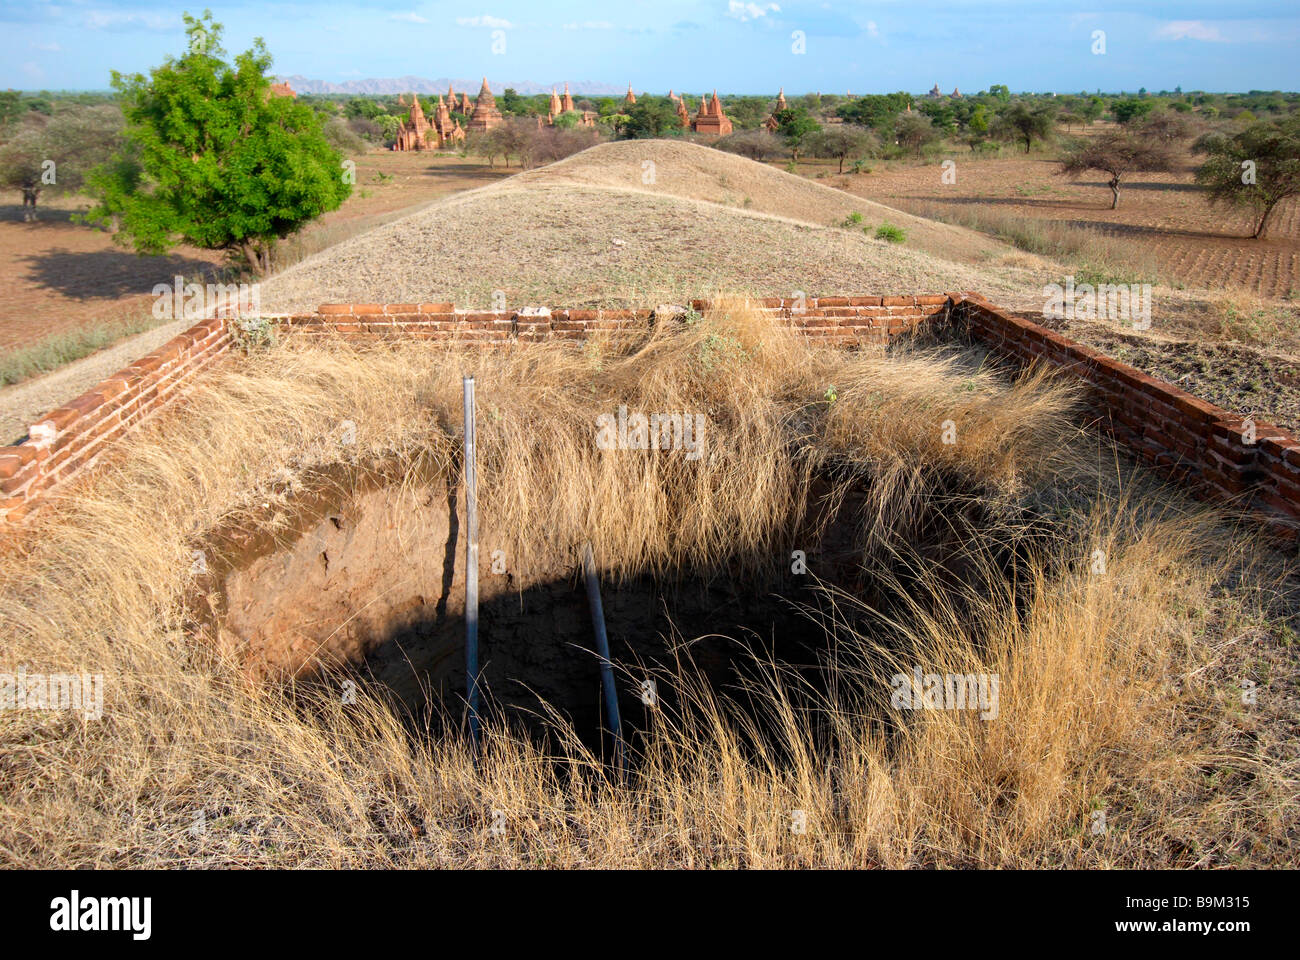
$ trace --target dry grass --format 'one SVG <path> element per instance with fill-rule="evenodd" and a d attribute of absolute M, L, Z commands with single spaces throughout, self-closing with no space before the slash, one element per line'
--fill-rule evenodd
<path fill-rule="evenodd" d="M 828 294 L 849 290 L 916 291 L 979 290 L 1012 306 L 1037 293 L 1051 271 L 1004 268 L 995 277 L 961 262 L 962 256 L 1007 248 L 974 232 L 913 217 L 720 151 L 663 140 L 603 144 L 547 167 L 439 201 L 414 214 L 341 243 L 293 267 L 264 284 L 262 302 L 268 310 L 309 310 L 323 302 L 452 302 L 485 309 L 500 289 L 509 305 L 641 305 L 699 296 L 701 290 L 724 289 L 757 295 Z M 836 225 L 858 210 L 873 231 L 885 219 L 904 227 L 907 243 L 888 244 Z M 643 161 L 654 161 L 655 183 L 642 184 Z"/>
<path fill-rule="evenodd" d="M 49 335 L 37 342 L 0 356 L 0 386 L 21 382 L 87 356 L 130 336 L 151 329 L 169 321 L 155 319 L 149 311 L 142 310 L 120 320 L 91 325 Z"/>
<path fill-rule="evenodd" d="M 889 865 L 961 866 L 1266 864 L 1294 862 L 1295 757 L 1267 724 L 1237 706 L 1239 637 L 1261 635 L 1272 580 L 1244 540 L 1162 495 L 1126 499 L 1071 423 L 1072 393 L 1036 376 L 1010 385 L 954 356 L 850 354 L 811 345 L 732 304 L 681 330 L 569 348 L 480 349 L 410 344 L 388 347 L 293 341 L 224 369 L 122 447 L 116 467 L 76 490 L 0 557 L 0 608 L 7 668 L 103 673 L 109 690 L 102 720 L 24 711 L 0 713 L 0 860 L 53 866 L 340 865 L 587 867 Z M 864 560 L 890 557 L 915 605 L 886 612 L 867 630 L 846 614 L 826 621 L 834 684 L 819 698 L 776 665 L 755 660 L 753 695 L 765 705 L 762 725 L 717 692 L 695 686 L 695 709 L 659 719 L 631 782 L 619 783 L 563 728 L 548 751 L 490 728 L 477 767 L 460 738 L 418 739 L 371 693 L 350 707 L 318 690 L 257 685 L 187 636 L 182 611 L 193 542 L 220 520 L 267 502 L 288 516 L 295 477 L 343 458 L 394 458 L 412 471 L 455 467 L 461 372 L 478 377 L 484 522 L 525 531 L 520 545 L 567 547 L 591 537 L 609 575 L 777 550 L 784 531 L 806 519 L 808 484 L 828 466 L 871 491 L 859 534 Z M 636 410 L 699 410 L 709 417 L 705 458 L 619 455 L 594 449 L 594 416 L 621 402 Z M 1001 676 L 1001 710 L 995 723 L 958 712 L 891 712 L 883 676 L 910 662 Z M 927 573 L 909 538 L 919 518 L 939 519 L 963 500 L 981 500 L 990 519 L 961 552 L 974 576 L 968 589 Z M 1053 541 L 1017 564 L 1015 591 L 1005 585 L 1003 549 L 1026 532 L 1018 518 L 1028 506 L 1053 519 Z M 336 431 L 345 418 L 357 423 L 356 447 L 340 448 Z M 1085 560 L 1094 548 L 1107 551 L 1106 574 L 1091 574 Z M 1106 809 L 1111 830 L 1091 835 L 1092 809 Z M 790 811 L 806 811 L 807 834 L 790 832 Z M 943 421 L 957 424 L 957 444 L 942 443 Z M 503 811 L 504 836 L 489 832 L 493 810 Z M 667 681 L 692 690 L 689 669 Z"/>
<path fill-rule="evenodd" d="M 911 212 L 936 221 L 957 225 L 994 236 L 1025 252 L 1048 258 L 1073 269 L 1079 282 L 1103 283 L 1157 283 L 1159 279 L 1155 258 L 1145 251 L 1142 244 L 1116 238 L 1085 222 L 1055 221 L 1003 212 L 992 206 L 967 206 L 955 210 L 941 202 L 903 201 L 899 205 Z"/>
<path fill-rule="evenodd" d="M 1249 289 L 1228 287 L 1211 295 L 1205 303 L 1203 311 L 1189 319 L 1199 326 L 1205 339 L 1233 341 L 1263 348 L 1300 358 L 1300 305 L 1295 302 L 1281 302 L 1260 296 Z"/>

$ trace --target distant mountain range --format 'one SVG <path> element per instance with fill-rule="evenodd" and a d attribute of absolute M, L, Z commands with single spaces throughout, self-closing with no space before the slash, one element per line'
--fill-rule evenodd
<path fill-rule="evenodd" d="M 422 77 L 406 76 L 395 78 L 370 78 L 337 83 L 310 79 L 300 75 L 276 77 L 279 82 L 288 82 L 295 92 L 306 94 L 365 94 L 388 95 L 411 93 L 445 93 L 450 83 L 457 93 L 465 91 L 472 97 L 479 91 L 483 79 L 441 78 L 431 79 Z M 564 80 L 551 84 L 541 84 L 529 81 L 499 82 L 488 80 L 489 87 L 495 95 L 499 95 L 508 87 L 523 95 L 549 93 L 553 87 L 562 93 Z M 624 94 L 627 89 L 608 84 L 585 81 L 569 81 L 571 93 L 576 96 L 611 96 Z"/>

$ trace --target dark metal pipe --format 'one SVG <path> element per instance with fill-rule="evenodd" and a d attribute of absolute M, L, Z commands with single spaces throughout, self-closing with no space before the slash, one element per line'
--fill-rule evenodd
<path fill-rule="evenodd" d="M 621 731 L 620 717 L 602 603 L 591 544 L 587 541 L 584 545 L 583 568 L 596 642 L 596 649 L 600 662 L 601 681 L 604 695 L 608 725 L 615 739 L 616 765 L 622 771 L 626 766 L 626 753 Z"/>

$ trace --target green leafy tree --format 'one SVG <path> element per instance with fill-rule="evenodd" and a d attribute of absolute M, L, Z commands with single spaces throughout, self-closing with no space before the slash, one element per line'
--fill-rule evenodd
<path fill-rule="evenodd" d="M 514 88 L 506 88 L 497 102 L 500 110 L 504 116 L 521 116 L 530 112 L 530 104 L 526 98 L 520 96 Z"/>
<path fill-rule="evenodd" d="M 364 98 L 351 98 L 344 107 L 346 117 L 350 119 L 361 118 L 373 120 L 385 111 L 375 99 Z"/>
<path fill-rule="evenodd" d="M 269 271 L 274 244 L 323 213 L 337 208 L 352 191 L 347 166 L 322 135 L 320 115 L 303 103 L 270 94 L 267 72 L 273 61 L 261 39 L 228 65 L 219 42 L 222 28 L 206 10 L 202 18 L 184 17 L 189 43 L 186 53 L 152 70 L 149 76 L 113 73 L 113 85 L 120 96 L 134 163 L 125 158 L 101 167 L 88 180 L 99 201 L 84 219 L 102 226 L 118 225 L 114 240 L 146 254 L 165 253 L 181 242 L 238 256 L 259 276 Z"/>
<path fill-rule="evenodd" d="M 19 117 L 23 111 L 18 91 L 12 90 L 0 91 L 0 134 L 3 134 L 4 128 Z"/>
<path fill-rule="evenodd" d="M 764 97 L 733 97 L 727 99 L 724 104 L 725 113 L 732 120 L 735 127 L 739 129 L 753 129 L 759 127 L 770 113 L 771 101 Z"/>
<path fill-rule="evenodd" d="M 802 106 L 778 111 L 772 115 L 778 126 L 777 132 L 791 149 L 793 161 L 797 161 L 805 140 L 821 129 L 820 125 Z"/>
<path fill-rule="evenodd" d="M 1300 113 L 1286 119 L 1269 123 L 1257 123 L 1231 137 L 1220 135 L 1207 138 L 1197 144 L 1209 157 L 1196 173 L 1197 182 L 1206 187 L 1210 201 L 1250 211 L 1254 220 L 1253 238 L 1266 239 L 1271 219 L 1281 201 L 1300 195 Z"/>
<path fill-rule="evenodd" d="M 52 117 L 30 112 L 13 125 L 13 134 L 0 148 L 0 185 L 22 192 L 25 221 L 35 220 L 38 200 L 42 192 L 67 193 L 81 189 L 88 174 L 122 147 L 122 115 L 114 105 L 65 107 Z"/>
<path fill-rule="evenodd" d="M 942 134 L 956 133 L 956 112 L 948 101 L 927 101 L 919 104 L 919 110 L 924 114 L 929 117 L 935 129 Z"/>
<path fill-rule="evenodd" d="M 1172 167 L 1172 154 L 1168 143 L 1153 137 L 1148 137 L 1139 132 L 1113 131 L 1088 139 L 1073 148 L 1061 159 L 1060 173 L 1074 175 L 1090 170 L 1098 170 L 1110 175 L 1109 186 L 1113 195 L 1111 209 L 1116 209 L 1119 203 L 1121 180 L 1130 172 L 1166 172 Z"/>
<path fill-rule="evenodd" d="M 390 143 L 395 141 L 403 122 L 403 118 L 389 114 L 377 114 L 372 121 L 377 125 L 385 142 Z"/>
<path fill-rule="evenodd" d="M 912 101 L 911 95 L 903 92 L 893 94 L 860 96 L 836 106 L 836 113 L 847 122 L 883 130 L 892 125 L 894 118 L 903 112 Z"/>
<path fill-rule="evenodd" d="M 1140 120 L 1152 112 L 1156 105 L 1155 100 L 1128 98 L 1116 101 L 1112 104 L 1111 109 L 1118 123 L 1123 124 L 1128 124 L 1135 120 Z"/>
<path fill-rule="evenodd" d="M 644 98 L 628 108 L 625 115 L 627 119 L 618 124 L 619 135 L 626 139 L 636 139 L 657 138 L 675 134 L 680 130 L 680 123 L 674 108 L 661 98 Z"/>
<path fill-rule="evenodd" d="M 897 118 L 894 131 L 896 141 L 900 147 L 913 150 L 919 158 L 924 147 L 938 139 L 939 135 L 928 117 L 919 113 L 904 113 Z"/>
<path fill-rule="evenodd" d="M 576 110 L 574 111 L 565 111 L 554 118 L 553 124 L 557 128 L 566 130 L 574 128 L 579 124 L 580 116 Z"/>
<path fill-rule="evenodd" d="M 1000 139 L 1011 141 L 1023 141 L 1025 145 L 1025 152 L 1029 153 L 1035 140 L 1047 140 L 1052 136 L 1055 119 L 1055 108 L 1049 104 L 1031 105 L 1023 101 L 1017 101 L 1006 108 L 998 115 L 993 127 L 993 133 Z"/>
<path fill-rule="evenodd" d="M 1105 109 L 1105 103 L 1101 97 L 1093 95 L 1080 107 L 1079 111 L 1083 118 L 1085 123 L 1090 125 L 1101 117 Z"/>
<path fill-rule="evenodd" d="M 839 161 L 838 173 L 842 174 L 845 160 L 849 157 L 862 158 L 871 155 L 879 147 L 879 141 L 872 132 L 854 125 L 842 124 L 829 126 L 814 133 L 807 138 L 805 145 L 814 157 L 833 158 Z"/>

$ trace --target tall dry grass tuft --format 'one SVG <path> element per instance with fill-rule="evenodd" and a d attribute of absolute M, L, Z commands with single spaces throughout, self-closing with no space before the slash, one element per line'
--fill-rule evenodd
<path fill-rule="evenodd" d="M 472 866 L 1153 865 L 1285 860 L 1295 760 L 1252 753 L 1223 682 L 1234 635 L 1261 628 L 1271 582 L 1243 539 L 1225 533 L 1214 517 L 1173 508 L 1152 514 L 1150 490 L 1128 503 L 1071 424 L 1072 393 L 1036 375 L 1008 384 L 957 355 L 850 353 L 814 345 L 730 302 L 690 324 L 572 347 L 367 346 L 295 339 L 214 372 L 187 400 L 131 437 L 109 465 L 8 545 L 0 561 L 1 671 L 103 673 L 108 691 L 100 720 L 63 712 L 0 711 L 0 861 L 51 866 Z M 287 532 L 302 479 L 333 463 L 397 464 L 411 486 L 433 471 L 457 471 L 462 373 L 478 380 L 481 510 L 497 528 L 519 530 L 518 550 L 543 553 L 593 539 L 607 577 L 728 563 L 785 548 L 787 531 L 817 521 L 816 498 L 842 499 L 849 485 L 868 489 L 857 535 L 867 564 L 880 559 L 882 606 L 829 589 L 816 612 L 826 632 L 825 684 L 816 685 L 755 649 L 742 691 L 712 690 L 684 659 L 663 675 L 684 706 L 656 715 L 629 780 L 620 781 L 558 719 L 548 751 L 490 723 L 477 766 L 459 735 L 418 736 L 371 690 L 347 705 L 317 688 L 257 683 L 188 633 L 183 601 L 194 580 L 192 549 L 217 522 L 245 516 Z M 596 448 L 595 418 L 625 404 L 631 411 L 701 413 L 707 418 L 701 459 Z M 999 676 L 999 716 L 892 709 L 890 676 L 913 666 Z M 970 576 L 955 579 L 925 558 L 913 533 L 976 501 L 988 515 L 959 553 Z M 1008 562 L 1008 549 L 1023 544 L 1025 513 L 1052 520 L 1053 540 Z M 1223 768 L 1231 789 L 1208 800 L 1200 770 Z M 1112 829 L 1098 836 L 1089 830 L 1092 809 L 1107 810 Z M 1103 575 L 1084 562 L 1097 549 L 1107 556 Z M 794 810 L 806 817 L 806 833 L 791 832 Z"/>

